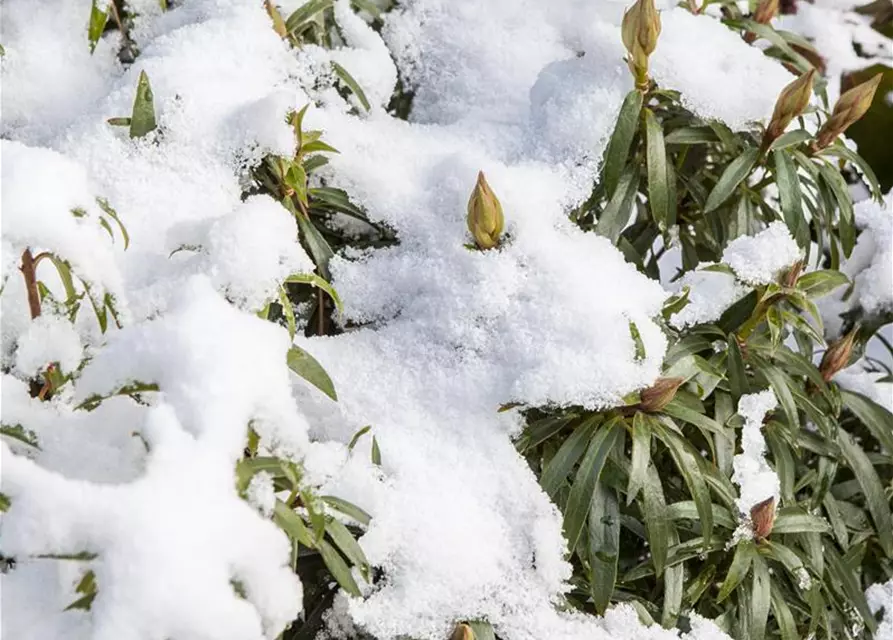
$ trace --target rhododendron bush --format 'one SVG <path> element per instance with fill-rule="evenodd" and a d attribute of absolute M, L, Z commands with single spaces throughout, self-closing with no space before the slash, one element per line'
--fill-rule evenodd
<path fill-rule="evenodd" d="M 782 2 L 571 0 L 1 0 L 2 147 L 0 549 L 2 636 L 19 639 L 137 640 L 366 638 L 415 640 L 893 638 L 893 346 L 893 200 L 846 132 L 878 98 L 880 77 L 842 83 L 842 75 L 893 58 L 890 41 L 875 28 L 885 9 L 841 0 Z"/>

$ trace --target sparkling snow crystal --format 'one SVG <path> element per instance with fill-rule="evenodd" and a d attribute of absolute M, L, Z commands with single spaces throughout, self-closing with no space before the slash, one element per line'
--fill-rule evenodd
<path fill-rule="evenodd" d="M 802 257 L 802 253 L 784 223 L 776 221 L 772 223 L 764 230 L 754 236 L 742 236 L 729 243 L 723 253 L 722 262 L 731 267 L 742 281 L 754 285 L 763 285 L 774 281 L 783 270 L 791 266 Z"/>

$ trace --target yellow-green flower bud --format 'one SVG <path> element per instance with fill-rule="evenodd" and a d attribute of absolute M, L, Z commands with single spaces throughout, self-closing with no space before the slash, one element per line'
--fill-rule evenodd
<path fill-rule="evenodd" d="M 812 92 L 816 69 L 811 69 L 787 85 L 780 94 L 776 102 L 773 114 L 767 129 L 764 140 L 764 145 L 767 146 L 781 135 L 793 119 L 802 114 L 808 105 Z"/>
<path fill-rule="evenodd" d="M 639 408 L 643 411 L 651 413 L 659 412 L 664 409 L 669 402 L 673 400 L 680 385 L 684 382 L 684 378 L 675 377 L 671 378 L 660 378 L 650 387 L 644 390 L 640 394 L 640 399 Z"/>
<path fill-rule="evenodd" d="M 629 53 L 629 66 L 635 77 L 637 87 L 643 89 L 647 87 L 648 81 L 647 73 L 648 67 L 648 57 L 655 50 L 661 30 L 661 20 L 653 0 L 637 0 L 624 14 L 622 22 L 622 38 L 624 45 Z"/>
<path fill-rule="evenodd" d="M 502 208 L 500 203 L 487 182 L 483 172 L 479 172 L 477 182 L 468 202 L 467 213 L 467 225 L 478 248 L 485 250 L 497 246 L 503 230 L 504 220 Z"/>
<path fill-rule="evenodd" d="M 848 365 L 853 348 L 857 331 L 856 327 L 847 334 L 830 345 L 823 355 L 819 368 L 822 377 L 825 382 L 829 382 L 837 373 Z"/>
<path fill-rule="evenodd" d="M 473 630 L 469 625 L 464 623 L 459 623 L 456 627 L 452 635 L 451 640 L 475 640 L 475 636 Z"/>
<path fill-rule="evenodd" d="M 819 149 L 825 148 L 850 126 L 861 118 L 869 109 L 875 93 L 882 79 L 882 73 L 877 73 L 873 78 L 849 90 L 840 97 L 835 105 L 831 116 L 818 132 L 815 146 Z"/>

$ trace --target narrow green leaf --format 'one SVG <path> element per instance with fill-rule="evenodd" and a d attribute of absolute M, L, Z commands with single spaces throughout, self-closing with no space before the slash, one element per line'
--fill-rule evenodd
<path fill-rule="evenodd" d="M 97 4 L 96 0 L 92 1 L 88 30 L 89 51 L 92 55 L 104 31 L 108 18 L 108 12 L 100 9 Z"/>
<path fill-rule="evenodd" d="M 877 533 L 880 544 L 888 558 L 893 557 L 893 521 L 891 517 L 890 504 L 885 495 L 884 487 L 875 469 L 863 450 L 845 430 L 839 429 L 837 440 L 844 459 L 853 472 L 862 490 Z"/>
<path fill-rule="evenodd" d="M 664 573 L 666 564 L 669 546 L 678 543 L 678 537 L 669 515 L 659 475 L 652 465 L 648 466 L 642 493 L 642 507 L 655 575 L 660 576 Z"/>
<path fill-rule="evenodd" d="M 334 496 L 322 496 L 322 500 L 329 506 L 353 519 L 361 525 L 368 526 L 371 520 L 371 516 L 366 512 L 350 502 Z"/>
<path fill-rule="evenodd" d="M 812 138 L 812 135 L 807 131 L 801 129 L 787 132 L 778 137 L 770 146 L 771 150 L 775 151 L 784 149 L 801 144 Z"/>
<path fill-rule="evenodd" d="M 577 427 L 565 441 L 556 453 L 544 468 L 540 480 L 540 485 L 550 498 L 554 501 L 559 490 L 564 484 L 570 472 L 586 451 L 595 429 L 599 423 L 598 419 L 590 418 Z"/>
<path fill-rule="evenodd" d="M 318 548 L 324 563 L 343 590 L 352 596 L 361 597 L 361 592 L 354 579 L 349 567 L 343 558 L 333 546 L 324 539 L 319 544 Z"/>
<path fill-rule="evenodd" d="M 726 201 L 751 171 L 759 156 L 759 150 L 755 148 L 748 148 L 743 153 L 730 163 L 709 195 L 705 207 L 705 213 L 714 210 Z"/>
<path fill-rule="evenodd" d="M 760 368 L 761 373 L 765 376 L 778 400 L 791 427 L 795 428 L 799 426 L 799 418 L 795 402 L 788 381 L 787 375 L 777 368 L 762 361 L 764 364 Z"/>
<path fill-rule="evenodd" d="M 646 148 L 649 202 L 651 209 L 652 217 L 661 229 L 667 229 L 669 203 L 669 191 L 667 179 L 667 165 L 665 144 L 661 125 L 651 110 L 646 107 L 643 112 L 646 135 Z"/>
<path fill-rule="evenodd" d="M 802 204 L 802 196 L 799 178 L 796 167 L 790 156 L 782 151 L 773 151 L 775 166 L 775 175 L 785 222 L 789 230 L 801 248 L 807 248 L 810 243 L 810 234 L 809 225 L 803 213 Z"/>
<path fill-rule="evenodd" d="M 360 438 L 371 430 L 371 425 L 366 425 L 355 433 L 351 439 L 348 445 L 348 450 L 353 450 Z"/>
<path fill-rule="evenodd" d="M 847 184 L 842 175 L 831 165 L 823 164 L 820 168 L 820 173 L 824 182 L 831 192 L 836 202 L 839 215 L 839 224 L 838 231 L 844 256 L 849 257 L 855 244 L 855 226 L 853 205 Z"/>
<path fill-rule="evenodd" d="M 801 640 L 802 636 L 799 635 L 795 621 L 791 610 L 786 601 L 784 596 L 779 590 L 774 581 L 771 587 L 771 608 L 781 636 L 781 640 Z"/>
<path fill-rule="evenodd" d="M 335 0 L 310 0 L 290 14 L 286 20 L 286 28 L 289 33 L 293 33 L 303 25 L 319 13 L 333 6 Z"/>
<path fill-rule="evenodd" d="M 343 311 L 343 305 L 336 291 L 327 280 L 315 274 L 296 273 L 291 275 L 283 281 L 286 283 L 294 283 L 307 284 L 321 289 L 326 292 L 333 301 L 336 307 L 339 311 Z"/>
<path fill-rule="evenodd" d="M 717 603 L 723 602 L 743 581 L 746 577 L 750 569 L 754 556 L 756 555 L 753 543 L 747 539 L 738 543 L 736 547 L 732 562 L 727 572 L 726 577 L 720 588 L 717 598 Z"/>
<path fill-rule="evenodd" d="M 830 293 L 839 287 L 850 283 L 849 278 L 844 274 L 838 271 L 829 269 L 809 272 L 801 276 L 796 283 L 796 288 L 810 298 L 818 298 Z"/>
<path fill-rule="evenodd" d="M 826 155 L 835 156 L 846 160 L 855 165 L 864 176 L 875 200 L 881 201 L 883 196 L 879 182 L 870 164 L 858 154 L 847 148 L 842 142 L 838 141 L 821 151 L 821 155 L 826 156 Z"/>
<path fill-rule="evenodd" d="M 328 267 L 329 260 L 334 256 L 334 252 L 329 244 L 316 227 L 302 214 L 296 215 L 301 236 L 321 276 L 327 283 L 331 277 Z"/>
<path fill-rule="evenodd" d="M 351 563 L 359 568 L 367 580 L 369 579 L 369 563 L 362 549 L 357 541 L 345 525 L 336 519 L 331 518 L 327 521 L 326 528 L 326 532 L 331 538 L 334 543 Z"/>
<path fill-rule="evenodd" d="M 635 350 L 635 361 L 640 361 L 646 358 L 646 351 L 644 343 L 642 340 L 641 335 L 637 326 L 634 322 L 630 321 L 628 322 L 630 334 L 633 341 Z"/>
<path fill-rule="evenodd" d="M 278 293 L 280 306 L 283 314 L 286 320 L 286 324 L 290 339 L 293 340 L 296 333 L 297 327 L 294 310 L 284 287 L 280 284 Z"/>
<path fill-rule="evenodd" d="M 590 507 L 588 524 L 589 534 L 589 558 L 591 575 L 590 582 L 590 591 L 596 611 L 600 615 L 604 613 L 610 603 L 616 581 L 619 552 L 620 524 L 620 514 L 617 493 L 600 480 L 595 487 Z"/>
<path fill-rule="evenodd" d="M 736 404 L 742 395 L 749 393 L 749 387 L 746 375 L 743 357 L 735 334 L 727 334 L 727 349 L 728 353 L 727 370 L 726 374 L 728 379 L 732 398 Z"/>
<path fill-rule="evenodd" d="M 672 566 L 666 567 L 664 571 L 664 597 L 661 618 L 661 624 L 666 628 L 674 626 L 681 611 L 681 607 L 684 594 L 684 586 L 685 568 L 683 562 Z M 679 542 L 679 538 L 675 527 L 670 523 L 667 529 L 667 538 L 669 546 L 676 546 Z"/>
<path fill-rule="evenodd" d="M 287 353 L 287 363 L 289 368 L 295 373 L 319 389 L 333 400 L 337 401 L 337 395 L 334 388 L 333 382 L 319 362 L 308 353 L 299 347 L 293 345 Z"/>
<path fill-rule="evenodd" d="M 701 127 L 682 127 L 675 129 L 668 133 L 665 139 L 666 144 L 672 144 L 687 145 L 717 142 L 719 139 L 716 134 L 710 127 L 703 126 Z"/>
<path fill-rule="evenodd" d="M 363 90 L 354 78 L 342 66 L 335 62 L 332 62 L 333 69 L 340 80 L 347 86 L 367 112 L 372 108 Z"/>
<path fill-rule="evenodd" d="M 893 455 L 893 415 L 889 411 L 872 400 L 860 394 L 840 388 L 841 399 L 845 407 L 851 411 L 867 427 L 889 455 Z"/>
<path fill-rule="evenodd" d="M 750 618 L 750 633 L 749 640 L 763 640 L 765 633 L 765 629 L 768 619 L 771 597 L 771 576 L 764 560 L 756 553 L 752 560 L 752 584 Z"/>
<path fill-rule="evenodd" d="M 871 613 L 856 573 L 847 566 L 832 544 L 827 544 L 823 549 L 830 575 L 837 584 L 835 585 L 848 597 L 850 605 L 855 607 L 865 623 L 869 631 L 873 634 L 877 629 L 877 622 Z"/>
<path fill-rule="evenodd" d="M 826 533 L 830 531 L 830 526 L 823 518 L 813 515 L 798 507 L 787 507 L 779 509 L 772 530 L 772 534 L 805 533 L 809 532 Z"/>
<path fill-rule="evenodd" d="M 618 185 L 613 195 L 601 213 L 595 227 L 595 232 L 609 239 L 612 243 L 616 244 L 623 230 L 629 221 L 634 201 L 638 190 L 639 176 L 635 166 L 629 165 L 624 170 L 619 179 Z"/>
<path fill-rule="evenodd" d="M 129 134 L 131 138 L 139 138 L 144 136 L 155 129 L 157 125 L 154 104 L 154 99 L 148 76 L 145 71 L 141 71 L 139 76 L 137 88 L 132 110 Z"/>
<path fill-rule="evenodd" d="M 569 549 L 574 549 L 577 545 L 589 512 L 596 484 L 609 454 L 621 434 L 620 419 L 616 418 L 598 429 L 592 439 L 571 487 L 564 516 L 563 528 Z"/>
<path fill-rule="evenodd" d="M 642 412 L 637 412 L 634 416 L 632 426 L 632 441 L 631 464 L 626 500 L 627 505 L 631 504 L 646 481 L 647 471 L 651 456 L 651 433 L 650 418 Z"/>
<path fill-rule="evenodd" d="M 291 538 L 298 541 L 302 545 L 311 548 L 315 548 L 315 542 L 309 530 L 300 516 L 291 509 L 282 501 L 277 499 L 274 509 L 273 518 L 274 522 Z"/>
<path fill-rule="evenodd" d="M 381 466 L 382 461 L 380 448 L 377 439 L 373 434 L 371 452 L 371 460 L 374 465 Z"/>
<path fill-rule="evenodd" d="M 630 147 L 637 129 L 643 98 L 642 94 L 638 90 L 633 90 L 625 97 L 620 110 L 615 128 L 606 150 L 603 169 L 604 183 L 606 192 L 609 198 L 613 197 L 619 183 L 621 175 L 626 165 Z"/>

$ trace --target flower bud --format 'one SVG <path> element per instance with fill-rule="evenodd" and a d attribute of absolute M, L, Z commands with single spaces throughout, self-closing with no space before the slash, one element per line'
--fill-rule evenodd
<path fill-rule="evenodd" d="M 750 515 L 754 537 L 757 540 L 762 540 L 768 537 L 772 530 L 774 523 L 776 511 L 775 497 L 771 497 L 753 506 L 750 511 Z"/>
<path fill-rule="evenodd" d="M 779 0 L 761 0 L 758 5 L 753 15 L 754 21 L 761 24 L 768 24 L 777 14 L 779 10 Z"/>
<path fill-rule="evenodd" d="M 784 276 L 782 280 L 783 287 L 791 288 L 795 286 L 803 270 L 804 262 L 802 259 L 794 263 Z"/>
<path fill-rule="evenodd" d="M 456 627 L 452 635 L 451 640 L 475 640 L 475 636 L 473 630 L 469 625 L 464 623 L 459 623 Z"/>
<path fill-rule="evenodd" d="M 776 102 L 772 117 L 765 135 L 764 144 L 766 146 L 776 139 L 782 134 L 793 119 L 803 113 L 807 106 L 812 93 L 815 69 L 811 69 L 787 85 L 780 94 Z"/>
<path fill-rule="evenodd" d="M 661 29 L 661 20 L 653 0 L 637 0 L 624 14 L 622 22 L 622 40 L 629 53 L 629 66 L 635 77 L 637 87 L 641 89 L 647 87 L 648 56 L 655 50 Z"/>
<path fill-rule="evenodd" d="M 830 345 L 823 355 L 819 368 L 822 377 L 825 382 L 829 382 L 837 373 L 848 365 L 852 351 L 858 328 L 853 328 L 850 332 Z"/>
<path fill-rule="evenodd" d="M 640 399 L 639 408 L 643 411 L 651 413 L 658 412 L 665 408 L 674 397 L 680 385 L 684 382 L 684 378 L 674 377 L 672 378 L 659 378 L 652 386 L 645 389 L 640 393 Z"/>
<path fill-rule="evenodd" d="M 467 209 L 467 226 L 472 235 L 477 246 L 483 250 L 495 247 L 498 243 L 503 230 L 504 220 L 501 204 L 491 189 L 485 178 L 483 172 L 479 172 L 476 185 L 470 197 Z"/>
<path fill-rule="evenodd" d="M 876 91 L 882 79 L 882 73 L 877 73 L 874 77 L 844 93 L 837 101 L 830 117 L 818 132 L 815 144 L 817 149 L 825 148 L 850 126 L 864 115 L 870 106 Z"/>

